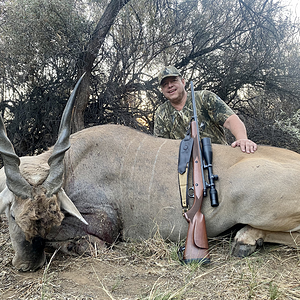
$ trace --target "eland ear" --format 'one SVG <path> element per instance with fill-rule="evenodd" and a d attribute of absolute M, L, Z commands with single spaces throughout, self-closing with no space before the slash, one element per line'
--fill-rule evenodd
<path fill-rule="evenodd" d="M 0 214 L 2 214 L 6 208 L 14 199 L 14 195 L 6 186 L 5 188 L 0 194 Z"/>
<path fill-rule="evenodd" d="M 61 207 L 69 213 L 77 218 L 85 224 L 88 225 L 88 224 L 84 218 L 82 216 L 74 204 L 71 200 L 67 195 L 63 189 L 62 188 L 58 191 L 57 196 L 60 201 L 61 205 Z"/>

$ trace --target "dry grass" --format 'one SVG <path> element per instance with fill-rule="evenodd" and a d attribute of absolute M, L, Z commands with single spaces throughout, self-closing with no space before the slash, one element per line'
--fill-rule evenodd
<path fill-rule="evenodd" d="M 222 237 L 209 240 L 212 263 L 208 266 L 194 265 L 181 265 L 176 256 L 177 245 L 163 241 L 157 233 L 154 238 L 138 243 L 121 243 L 102 251 L 97 251 L 94 257 L 73 257 L 65 256 L 60 253 L 48 253 L 48 263 L 43 269 L 33 273 L 19 273 L 12 267 L 11 262 L 13 255 L 6 224 L 0 222 L 0 299 L 120 299 L 151 300 L 184 299 L 268 299 L 300 299 L 300 286 L 299 251 L 281 245 L 269 245 L 244 260 L 230 256 L 230 237 Z"/>

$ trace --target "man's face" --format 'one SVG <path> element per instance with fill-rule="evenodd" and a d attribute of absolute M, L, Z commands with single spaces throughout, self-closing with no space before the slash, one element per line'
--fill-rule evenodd
<path fill-rule="evenodd" d="M 162 92 L 167 99 L 172 103 L 170 104 L 176 104 L 180 103 L 184 96 L 186 92 L 185 89 L 185 83 L 184 79 L 183 79 L 178 76 L 170 76 L 172 77 L 167 77 L 162 80 L 161 87 Z"/>

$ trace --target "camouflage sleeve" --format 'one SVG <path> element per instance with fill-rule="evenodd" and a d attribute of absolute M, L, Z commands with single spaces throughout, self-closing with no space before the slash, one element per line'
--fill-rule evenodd
<path fill-rule="evenodd" d="M 234 114 L 233 110 L 218 96 L 212 92 L 206 91 L 205 90 L 204 101 L 205 105 L 207 109 L 211 119 L 216 123 L 222 126 L 228 118 L 229 117 Z"/>
<path fill-rule="evenodd" d="M 162 109 L 161 111 L 161 107 L 159 107 L 155 113 L 154 118 L 154 136 L 158 137 L 169 138 L 170 138 L 170 135 L 168 130 L 166 129 L 168 128 L 167 123 L 167 118 L 165 118 Z"/>

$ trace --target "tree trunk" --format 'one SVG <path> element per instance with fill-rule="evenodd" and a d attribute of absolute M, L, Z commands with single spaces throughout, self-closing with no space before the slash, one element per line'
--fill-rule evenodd
<path fill-rule="evenodd" d="M 86 75 L 82 82 L 76 99 L 74 113 L 73 117 L 72 132 L 75 132 L 84 129 L 84 112 L 88 104 L 90 95 L 91 75 L 92 68 L 95 60 L 108 32 L 113 24 L 119 12 L 124 5 L 131 0 L 111 0 L 100 19 L 95 29 L 95 30 L 86 46 L 86 50 L 79 59 L 77 63 L 78 67 L 78 79 L 86 71 Z"/>

